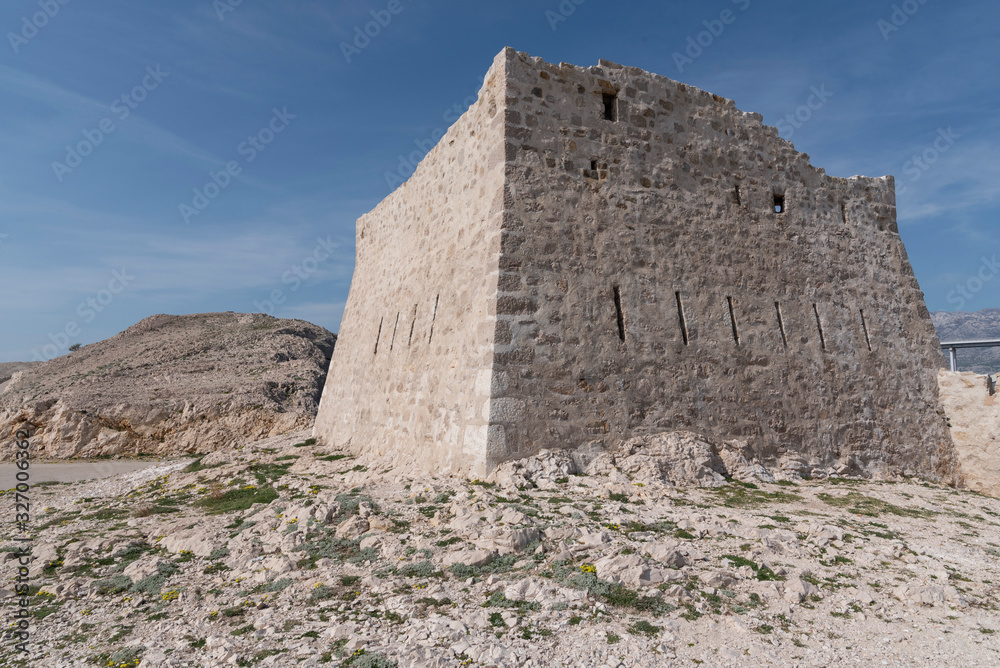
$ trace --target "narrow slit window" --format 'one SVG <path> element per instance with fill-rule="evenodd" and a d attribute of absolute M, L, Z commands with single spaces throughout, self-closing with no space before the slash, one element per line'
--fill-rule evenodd
<path fill-rule="evenodd" d="M 379 320 L 380 322 L 376 339 L 374 350 L 374 355 L 377 355 L 378 351 L 379 343 L 384 320 L 384 318 Z"/>
<path fill-rule="evenodd" d="M 689 345 L 689 334 L 682 297 L 679 291 L 674 294 L 675 296 L 677 305 L 678 317 L 683 340 L 685 346 Z"/>
<path fill-rule="evenodd" d="M 436 298 L 432 316 L 432 322 L 430 328 L 428 339 L 428 344 L 430 344 L 432 340 L 433 334 L 434 325 L 436 321 L 436 313 L 438 309 L 440 295 L 437 295 Z"/>
<path fill-rule="evenodd" d="M 391 339 L 390 348 L 391 352 L 394 348 L 394 342 L 396 334 L 398 327 L 400 314 L 398 311 L 396 316 L 395 323 Z"/>
<path fill-rule="evenodd" d="M 618 101 L 617 94 L 613 94 L 603 93 L 604 117 L 605 120 L 614 121 L 618 121 Z"/>
<path fill-rule="evenodd" d="M 734 201 L 738 206 L 742 206 L 742 196 L 741 187 L 737 184 L 734 189 Z"/>
<path fill-rule="evenodd" d="M 740 335 L 735 313 L 733 298 L 728 295 L 727 300 L 731 323 L 733 338 L 738 347 L 741 344 Z"/>
<path fill-rule="evenodd" d="M 775 302 L 776 315 L 783 345 L 786 349 L 788 346 L 788 340 L 780 302 Z"/>
<path fill-rule="evenodd" d="M 859 309 L 861 321 L 867 347 L 870 353 L 873 351 L 869 332 L 866 319 L 865 313 L 863 309 Z"/>
<path fill-rule="evenodd" d="M 826 350 L 826 344 L 824 331 L 821 317 L 818 310 L 818 305 L 814 303 L 813 306 L 814 313 L 820 338 L 821 346 L 824 351 Z"/>
<path fill-rule="evenodd" d="M 620 290 L 618 285 L 613 286 L 614 302 L 616 310 L 618 334 L 621 341 L 625 342 L 625 322 L 622 308 Z"/>
<path fill-rule="evenodd" d="M 784 213 L 786 209 L 785 200 L 784 195 L 780 194 L 774 194 L 773 200 L 774 212 L 777 213 Z"/>
<path fill-rule="evenodd" d="M 847 214 L 846 205 L 847 204 L 843 203 L 841 204 L 842 222 L 846 225 L 848 221 L 847 218 Z"/>
<path fill-rule="evenodd" d="M 408 347 L 412 345 L 412 341 L 415 328 L 415 324 L 417 311 L 417 305 L 415 304 L 414 306 L 412 319 L 411 322 L 411 326 L 408 339 Z"/>

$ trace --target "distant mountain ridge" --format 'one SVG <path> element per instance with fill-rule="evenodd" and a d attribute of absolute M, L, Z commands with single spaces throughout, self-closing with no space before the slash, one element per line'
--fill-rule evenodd
<path fill-rule="evenodd" d="M 1000 308 L 991 308 L 973 312 L 935 312 L 931 314 L 933 323 L 942 342 L 987 339 L 1000 339 Z M 980 373 L 1000 373 L 1000 348 L 977 350 L 959 350 L 959 369 L 963 371 L 974 371 Z"/>

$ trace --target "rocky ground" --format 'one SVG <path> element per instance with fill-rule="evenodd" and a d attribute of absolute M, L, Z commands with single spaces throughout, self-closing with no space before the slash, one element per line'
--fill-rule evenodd
<path fill-rule="evenodd" d="M 13 375 L 18 372 L 23 371 L 37 364 L 38 363 L 24 363 L 16 362 L 14 363 L 0 363 L 0 394 L 2 394 L 7 386 Z"/>
<path fill-rule="evenodd" d="M 973 373 L 953 373 L 942 371 L 939 375 L 940 396 L 948 418 L 948 423 L 958 456 L 960 470 L 967 488 L 996 497 L 1000 497 L 1000 394 L 989 395 L 987 388 L 987 377 Z"/>
<path fill-rule="evenodd" d="M 314 419 L 336 337 L 325 329 L 300 320 L 281 320 L 262 314 L 217 313 L 181 316 L 157 315 L 146 319 L 115 336 L 51 361 L 24 367 L 0 364 L 0 460 L 10 460 L 15 430 L 29 424 L 34 432 L 33 451 L 36 456 L 59 458 L 207 452 L 234 446 L 246 438 L 261 438 L 311 426 Z"/>
<path fill-rule="evenodd" d="M 87 483 L 49 485 L 34 490 L 33 655 L 27 660 L 4 648 L 3 666 L 672 666 L 983 666 L 1000 664 L 997 605 L 1000 588 L 1000 500 L 915 480 L 875 482 L 850 479 L 793 462 L 778 471 L 724 464 L 742 480 L 725 480 L 705 444 L 692 435 L 672 435 L 588 462 L 550 453 L 502 467 L 488 482 L 406 476 L 319 446 L 302 434 L 245 444 L 238 450 Z M 0 495 L 0 535 L 12 536 L 14 497 Z M 15 570 L 14 543 L 5 542 L 0 582 L 9 583 Z M 9 619 L 17 603 L 6 591 L 1 614 Z"/>

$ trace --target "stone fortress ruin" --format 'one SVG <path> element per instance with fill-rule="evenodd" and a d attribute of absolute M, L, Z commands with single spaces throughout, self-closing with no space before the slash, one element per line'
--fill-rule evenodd
<path fill-rule="evenodd" d="M 953 480 L 956 460 L 937 394 L 938 341 L 897 229 L 893 178 L 829 177 L 756 115 L 738 110 L 732 101 L 644 71 L 603 61 L 596 67 L 557 66 L 507 48 L 494 59 L 477 102 L 453 125 L 408 181 L 357 222 L 357 264 L 314 432 L 321 441 L 423 470 L 484 476 L 504 461 L 523 458 L 545 449 L 612 447 L 631 437 L 685 429 L 715 440 L 743 439 L 764 462 L 793 454 L 804 460 L 869 473 L 906 473 Z"/>

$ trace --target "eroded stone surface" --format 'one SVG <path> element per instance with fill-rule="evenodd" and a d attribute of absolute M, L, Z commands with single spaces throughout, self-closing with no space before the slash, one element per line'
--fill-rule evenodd
<path fill-rule="evenodd" d="M 746 459 L 771 469 L 789 467 L 807 475 L 810 467 L 885 476 L 909 474 L 954 480 L 954 451 L 936 393 L 937 339 L 897 230 L 893 178 L 829 177 L 753 113 L 740 112 L 731 101 L 639 69 L 604 62 L 594 67 L 555 65 L 506 48 L 489 70 L 477 103 L 452 127 L 404 185 L 358 222 L 356 269 L 339 342 L 316 423 L 316 437 L 387 462 L 485 477 L 500 464 L 548 450 L 612 450 L 633 437 L 692 430 L 712 442 L 743 441 Z"/>
<path fill-rule="evenodd" d="M 297 320 L 283 320 L 260 314 L 212 313 L 178 316 L 158 315 L 147 318 L 117 335 L 64 356 L 20 370 L 4 386 L 0 395 L 0 459 L 10 459 L 14 450 L 14 436 L 17 430 L 30 426 L 32 457 L 68 458 L 125 455 L 202 453 L 229 449 L 246 438 L 258 439 L 311 427 L 336 336 L 321 327 Z M 228 455 L 221 454 L 208 465 L 223 462 Z"/>

